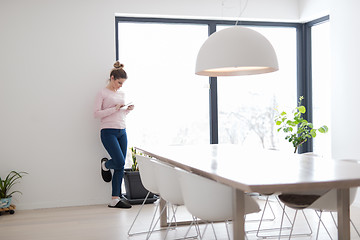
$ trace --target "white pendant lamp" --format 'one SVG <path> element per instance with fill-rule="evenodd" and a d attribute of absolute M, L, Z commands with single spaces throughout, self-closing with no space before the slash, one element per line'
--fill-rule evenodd
<path fill-rule="evenodd" d="M 200 49 L 197 57 L 195 74 L 214 77 L 219 76 L 234 76 L 258 74 L 273 72 L 279 70 L 277 57 L 274 49 L 270 42 L 261 34 L 251 29 L 238 26 L 234 26 L 214 33 L 206 40 Z"/>

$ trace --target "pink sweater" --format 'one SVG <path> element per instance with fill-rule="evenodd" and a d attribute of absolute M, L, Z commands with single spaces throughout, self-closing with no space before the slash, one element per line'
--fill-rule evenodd
<path fill-rule="evenodd" d="M 106 88 L 101 89 L 97 95 L 95 100 L 94 113 L 94 118 L 101 118 L 101 129 L 109 128 L 120 129 L 126 129 L 126 116 L 129 112 L 126 107 L 116 110 L 115 106 L 118 104 L 125 105 L 124 93 L 121 91 L 114 92 Z"/>

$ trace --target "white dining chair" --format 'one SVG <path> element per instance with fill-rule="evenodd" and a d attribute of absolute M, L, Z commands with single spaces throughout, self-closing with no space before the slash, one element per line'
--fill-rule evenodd
<path fill-rule="evenodd" d="M 177 172 L 179 177 L 181 189 L 185 205 L 189 212 L 196 217 L 202 220 L 210 222 L 227 222 L 231 220 L 233 216 L 232 191 L 231 187 L 212 180 L 183 170 L 178 170 Z M 258 203 L 252 198 L 246 195 L 245 196 L 245 214 L 255 213 L 260 211 Z M 231 238 L 226 223 L 226 228 L 229 240 Z M 213 196 L 215 192 L 217 196 Z"/>
<path fill-rule="evenodd" d="M 168 233 L 173 223 L 175 224 L 175 227 L 177 227 L 176 214 L 178 207 L 184 205 L 184 202 L 181 189 L 179 180 L 177 176 L 177 170 L 172 166 L 162 162 L 158 161 L 154 161 L 154 171 L 160 195 L 167 203 L 161 210 L 161 215 L 167 208 L 171 208 L 172 212 L 172 216 L 168 225 L 166 233 L 164 239 L 166 239 Z M 184 237 L 185 239 L 192 226 L 193 222 L 192 221 Z M 193 236 L 189 238 L 197 237 L 198 236 Z"/>
<path fill-rule="evenodd" d="M 325 225 L 323 221 L 322 220 L 322 213 L 325 212 L 330 212 L 335 225 L 337 225 L 334 218 L 332 214 L 332 212 L 337 212 L 337 190 L 333 189 L 335 190 L 330 190 L 329 192 L 322 196 L 316 201 L 307 208 L 316 210 L 316 212 L 319 212 L 318 217 L 319 217 L 319 221 L 318 226 L 317 235 L 316 239 L 318 239 L 318 235 L 320 226 L 320 222 L 323 225 L 328 234 L 329 234 Z M 358 188 L 351 188 L 350 191 L 350 195 L 349 204 L 352 205 L 355 199 L 357 191 Z M 359 237 L 360 237 L 360 236 L 359 232 L 351 219 L 350 220 L 350 221 L 355 230 Z"/>
<path fill-rule="evenodd" d="M 320 228 L 320 224 L 322 224 L 330 239 L 333 239 L 330 234 L 322 220 L 322 212 L 330 212 L 335 225 L 337 225 L 332 213 L 337 211 L 337 189 L 333 189 L 320 196 L 313 195 L 295 194 L 284 194 L 279 196 L 279 199 L 287 206 L 291 208 L 295 209 L 295 213 L 293 223 L 294 226 L 298 210 L 309 209 L 314 209 L 319 219 L 317 228 L 317 232 L 316 239 L 318 239 L 319 232 Z M 356 195 L 357 188 L 350 188 L 350 206 L 354 201 Z M 352 221 L 350 220 L 352 225 L 359 236 L 360 237 L 359 233 Z M 289 239 L 292 237 L 293 227 L 290 232 Z M 314 199 L 317 198 L 317 200 L 314 200 L 312 204 L 310 202 Z M 305 202 L 301 199 L 306 199 Z"/>
<path fill-rule="evenodd" d="M 317 232 L 316 239 L 318 239 L 319 232 L 321 223 L 328 235 L 330 239 L 333 239 L 330 234 L 322 220 L 322 212 L 330 212 L 335 225 L 337 226 L 335 219 L 332 214 L 332 212 L 337 212 L 337 189 L 326 190 L 321 190 L 308 192 L 298 193 L 287 193 L 279 195 L 279 199 L 287 206 L 296 210 L 291 231 L 289 236 L 289 240 L 292 235 L 294 224 L 295 224 L 296 214 L 299 209 L 314 209 L 319 219 L 317 228 Z M 350 197 L 349 201 L 350 207 L 356 198 L 357 188 L 350 188 Z M 360 238 L 360 234 L 359 232 L 354 224 L 350 218 L 351 223 Z M 357 160 L 341 160 L 343 161 L 358 162 Z M 310 152 L 308 155 L 312 155 Z"/>
<path fill-rule="evenodd" d="M 154 166 L 153 162 L 154 160 L 149 157 L 148 157 L 141 155 L 136 155 L 137 162 L 138 162 L 140 177 L 142 183 L 145 188 L 148 192 L 145 198 L 134 219 L 128 231 L 128 235 L 130 236 L 138 234 L 142 234 L 147 233 L 147 235 L 146 240 L 150 237 L 152 230 L 154 230 L 153 225 L 159 206 L 157 203 L 148 231 L 136 232 L 131 232 L 132 229 L 144 205 L 150 194 L 151 193 L 153 193 L 160 196 L 158 187 L 154 172 Z"/>

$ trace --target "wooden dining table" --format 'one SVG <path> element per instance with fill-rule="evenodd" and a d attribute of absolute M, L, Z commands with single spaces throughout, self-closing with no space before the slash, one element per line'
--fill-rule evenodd
<path fill-rule="evenodd" d="M 241 240 L 245 239 L 244 202 L 244 193 L 282 193 L 298 191 L 308 191 L 330 189 L 337 189 L 338 227 L 338 239 L 346 240 L 350 240 L 350 215 L 349 188 L 360 186 L 360 164 L 348 161 L 343 161 L 326 158 L 274 150 L 268 150 L 253 148 L 245 148 L 238 145 L 230 144 L 207 144 L 203 145 L 165 146 L 148 146 L 136 147 L 140 152 L 177 167 L 230 186 L 233 190 L 233 239 L 237 240 Z"/>

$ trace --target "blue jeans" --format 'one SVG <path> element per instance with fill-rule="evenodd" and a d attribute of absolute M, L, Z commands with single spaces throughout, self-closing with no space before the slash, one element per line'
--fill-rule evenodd
<path fill-rule="evenodd" d="M 105 148 L 110 155 L 111 159 L 106 162 L 105 166 L 109 169 L 113 169 L 114 173 L 112 179 L 112 196 L 121 196 L 121 189 L 122 181 L 124 173 L 124 168 L 127 149 L 127 138 L 126 129 L 101 129 L 101 140 Z"/>

